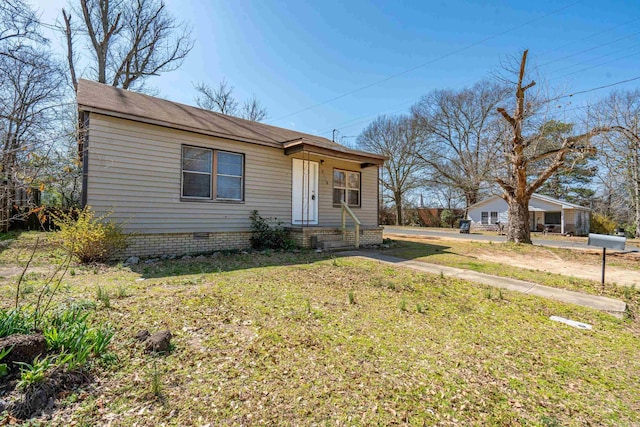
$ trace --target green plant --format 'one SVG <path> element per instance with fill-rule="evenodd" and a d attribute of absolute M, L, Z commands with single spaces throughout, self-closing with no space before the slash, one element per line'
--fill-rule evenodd
<path fill-rule="evenodd" d="M 151 392 L 156 398 L 160 398 L 162 395 L 162 383 L 161 374 L 157 367 L 157 362 L 154 358 L 153 367 L 151 373 Z"/>
<path fill-rule="evenodd" d="M 312 310 L 310 302 L 310 300 L 308 299 L 305 300 L 305 305 L 306 313 L 309 314 L 310 314 Z"/>
<path fill-rule="evenodd" d="M 421 303 L 417 303 L 416 306 L 416 312 L 420 314 L 424 314 L 425 310 L 425 308 Z"/>
<path fill-rule="evenodd" d="M 628 286 L 623 286 L 622 288 L 624 297 L 627 301 L 632 300 L 632 299 L 637 292 L 635 283 L 634 285 Z"/>
<path fill-rule="evenodd" d="M 252 248 L 257 250 L 272 249 L 283 249 L 287 250 L 295 247 L 295 243 L 287 231 L 283 227 L 281 222 L 270 218 L 266 219 L 260 216 L 257 210 L 253 210 L 250 216 L 251 224 L 251 234 L 250 241 Z"/>
<path fill-rule="evenodd" d="M 440 216 L 441 224 L 444 227 L 453 227 L 453 225 L 456 219 L 454 213 L 450 210 L 446 209 L 442 211 Z"/>
<path fill-rule="evenodd" d="M 66 364 L 68 369 L 72 370 L 86 365 L 92 355 L 99 358 L 106 353 L 114 332 L 109 326 L 96 328 L 89 326 L 88 320 L 89 313 L 78 307 L 73 307 L 57 313 L 49 318 L 43 332 L 49 350 L 61 354 L 60 364 Z"/>
<path fill-rule="evenodd" d="M 0 378 L 4 377 L 5 376 L 9 373 L 8 365 L 5 363 L 0 363 Z M 12 351 L 13 347 L 14 346 L 3 349 L 5 350 L 0 351 L 0 362 Z"/>
<path fill-rule="evenodd" d="M 96 299 L 101 302 L 105 308 L 109 308 L 111 307 L 110 302 L 110 296 L 107 290 L 105 290 L 102 286 L 98 286 L 97 288 L 96 295 Z"/>
<path fill-rule="evenodd" d="M 612 219 L 602 214 L 596 213 L 591 216 L 590 231 L 594 233 L 605 234 L 610 234 L 614 232 L 618 224 Z"/>
<path fill-rule="evenodd" d="M 130 294 L 127 288 L 128 287 L 122 286 L 124 285 L 119 285 L 117 289 L 117 293 L 116 294 L 118 299 L 126 298 L 130 296 Z"/>
<path fill-rule="evenodd" d="M 15 334 L 25 333 L 29 333 L 31 329 L 30 319 L 28 313 L 21 309 L 14 309 L 10 310 L 0 310 L 0 338 Z"/>
<path fill-rule="evenodd" d="M 486 286 L 484 289 L 484 295 L 486 299 L 492 299 L 492 289 L 490 286 Z"/>
<path fill-rule="evenodd" d="M 81 263 L 102 262 L 106 261 L 116 253 L 126 247 L 127 236 L 123 232 L 121 225 L 107 219 L 109 215 L 96 216 L 89 206 L 81 210 L 74 210 L 68 213 L 63 213 L 53 216 L 53 220 L 59 229 L 58 234 L 61 245 L 76 257 Z"/>
<path fill-rule="evenodd" d="M 20 378 L 16 385 L 22 390 L 26 390 L 35 386 L 43 382 L 46 378 L 48 371 L 52 368 L 56 366 L 55 359 L 53 356 L 49 355 L 41 359 L 38 355 L 31 364 L 24 362 L 15 362 L 21 366 L 20 371 Z"/>
<path fill-rule="evenodd" d="M 405 299 L 403 297 L 400 301 L 399 306 L 400 310 L 403 311 L 407 311 L 407 303 Z"/>
<path fill-rule="evenodd" d="M 108 326 L 104 328 L 92 329 L 93 349 L 93 354 L 98 357 L 103 356 L 106 352 L 108 346 L 113 338 L 114 331 Z"/>
<path fill-rule="evenodd" d="M 349 291 L 348 294 L 348 296 L 349 304 L 354 305 L 356 304 L 354 293 L 353 291 Z"/>

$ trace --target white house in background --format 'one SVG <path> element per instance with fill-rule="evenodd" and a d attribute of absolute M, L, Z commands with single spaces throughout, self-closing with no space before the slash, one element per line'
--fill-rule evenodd
<path fill-rule="evenodd" d="M 535 193 L 531 197 L 529 204 L 529 211 L 530 215 L 529 224 L 531 231 L 545 231 L 565 234 L 584 235 L 588 234 L 590 226 L 590 209 L 572 203 Z M 498 196 L 492 196 L 469 207 L 467 216 L 471 223 L 472 229 L 484 229 L 493 228 L 498 223 L 505 225 L 509 222 L 507 201 Z"/>

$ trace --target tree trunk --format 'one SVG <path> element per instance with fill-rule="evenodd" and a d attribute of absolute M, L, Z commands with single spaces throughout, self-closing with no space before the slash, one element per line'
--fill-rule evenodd
<path fill-rule="evenodd" d="M 524 243 L 531 244 L 529 221 L 528 198 L 521 200 L 512 197 L 508 202 L 508 209 L 509 223 L 507 233 L 507 241 L 511 241 L 517 243 Z"/>
<path fill-rule="evenodd" d="M 633 184 L 633 195 L 634 199 L 633 202 L 635 213 L 635 237 L 640 237 L 640 160 L 639 155 L 640 147 L 636 139 L 634 146 L 633 155 L 633 166 L 632 170 Z"/>
<path fill-rule="evenodd" d="M 394 199 L 396 206 L 396 225 L 403 225 L 402 210 L 402 194 L 398 192 L 394 193 Z"/>

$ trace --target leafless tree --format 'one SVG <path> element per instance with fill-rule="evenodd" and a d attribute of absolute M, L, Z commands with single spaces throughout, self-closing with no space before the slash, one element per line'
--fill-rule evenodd
<path fill-rule="evenodd" d="M 607 172 L 606 185 L 609 190 L 608 194 L 610 205 L 617 201 L 620 208 L 608 213 L 620 218 L 620 212 L 627 211 L 631 213 L 631 218 L 624 218 L 635 225 L 635 236 L 640 237 L 640 90 L 631 90 L 629 91 L 615 91 L 598 103 L 593 112 L 599 120 L 608 126 L 614 131 L 602 135 L 599 156 L 602 164 Z"/>
<path fill-rule="evenodd" d="M 240 116 L 244 119 L 253 121 L 260 122 L 264 121 L 267 117 L 267 111 L 266 109 L 255 96 L 254 94 L 252 97 L 243 104 L 242 110 Z"/>
<path fill-rule="evenodd" d="M 241 108 L 238 108 L 238 103 L 233 94 L 234 87 L 229 84 L 224 78 L 215 89 L 202 82 L 193 85 L 199 94 L 195 99 L 198 107 L 227 115 L 239 117 L 248 120 L 259 122 L 267 119 L 267 111 L 254 94 L 249 100 L 245 101 Z"/>
<path fill-rule="evenodd" d="M 39 31 L 39 23 L 37 18 L 34 13 L 23 0 L 3 0 L 0 4 L 0 56 L 10 57 L 15 60 L 24 58 L 16 53 L 19 51 L 31 47 L 33 43 L 42 43 L 46 41 Z"/>
<path fill-rule="evenodd" d="M 199 94 L 196 98 L 197 105 L 201 108 L 232 116 L 236 116 L 238 112 L 238 104 L 233 95 L 234 87 L 228 84 L 229 83 L 224 78 L 215 89 L 202 82 L 193 86 Z"/>
<path fill-rule="evenodd" d="M 177 69 L 194 45 L 189 31 L 185 25 L 177 21 L 167 10 L 164 0 L 73 0 L 75 5 L 69 12 L 62 10 L 67 44 L 67 58 L 72 84 L 77 88 L 78 64 L 82 59 L 77 48 L 78 39 L 85 40 L 91 53 L 90 58 L 95 62 L 88 67 L 95 81 L 126 89 L 142 89 L 146 78 Z M 74 13 L 80 17 L 77 25 L 73 17 Z"/>
<path fill-rule="evenodd" d="M 12 217 L 17 194 L 25 194 L 30 191 L 38 174 L 39 164 L 38 159 L 46 155 L 47 148 L 53 145 L 52 124 L 56 118 L 55 110 L 60 104 L 63 76 L 59 67 L 47 49 L 46 40 L 38 35 L 37 21 L 33 21 L 33 13 L 26 8 L 15 13 L 0 14 L 0 18 L 11 20 L 1 24 L 3 28 L 15 28 L 14 36 L 0 43 L 0 102 L 1 186 L 1 227 L 6 230 Z M 2 4 L 2 8 L 13 7 L 26 7 L 23 3 L 16 1 Z M 25 20 L 20 22 L 17 17 Z"/>
<path fill-rule="evenodd" d="M 545 134 L 539 128 L 527 129 L 528 104 L 525 93 L 535 85 L 535 81 L 524 83 L 528 50 L 525 50 L 520 61 L 515 92 L 516 105 L 513 114 L 509 114 L 504 108 L 496 108 L 507 123 L 509 132 L 503 141 L 505 161 L 505 170 L 495 179 L 503 191 L 501 196 L 508 204 L 509 223 L 507 233 L 507 241 L 519 243 L 531 243 L 528 205 L 532 194 L 560 169 L 567 166 L 567 159 L 571 154 L 580 153 L 588 154 L 593 153 L 594 149 L 590 142 L 591 137 L 598 135 L 610 129 L 603 127 L 594 128 L 582 134 L 566 136 L 555 144 L 550 146 L 539 143 L 545 140 Z M 535 177 L 530 177 L 532 169 L 536 171 Z M 541 162 L 547 163 L 544 167 L 538 167 Z"/>
<path fill-rule="evenodd" d="M 417 155 L 429 166 L 429 178 L 433 183 L 449 186 L 463 193 L 468 207 L 477 202 L 483 187 L 488 188 L 501 148 L 501 127 L 494 109 L 507 97 L 507 91 L 504 85 L 482 80 L 471 87 L 460 90 L 435 90 L 424 97 L 410 109 L 414 119 L 426 136 L 428 142 Z"/>
<path fill-rule="evenodd" d="M 405 194 L 413 189 L 417 188 L 423 183 L 420 172 L 424 164 L 417 155 L 423 148 L 423 136 L 413 120 L 406 116 L 382 116 L 378 117 L 364 129 L 357 139 L 357 144 L 362 149 L 387 156 L 388 160 L 383 165 L 380 182 L 384 189 L 388 191 L 396 209 L 396 225 L 403 225 L 402 211 Z"/>

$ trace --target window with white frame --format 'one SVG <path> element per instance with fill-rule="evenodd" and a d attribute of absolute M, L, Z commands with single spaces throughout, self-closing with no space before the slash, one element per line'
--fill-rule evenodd
<path fill-rule="evenodd" d="M 497 224 L 498 222 L 498 212 L 490 212 L 484 211 L 482 212 L 481 213 L 481 224 L 486 225 L 493 224 Z"/>
<path fill-rule="evenodd" d="M 244 155 L 225 151 L 189 146 L 182 146 L 182 197 L 197 200 L 243 201 L 244 197 L 243 189 L 244 161 Z"/>
<path fill-rule="evenodd" d="M 339 205 L 342 200 L 346 201 L 347 205 L 353 207 L 359 207 L 361 203 L 361 177 L 359 172 L 348 171 L 344 170 L 334 169 L 333 180 L 333 205 Z"/>
<path fill-rule="evenodd" d="M 490 215 L 491 224 L 497 224 L 498 222 L 498 212 L 491 212 Z"/>

